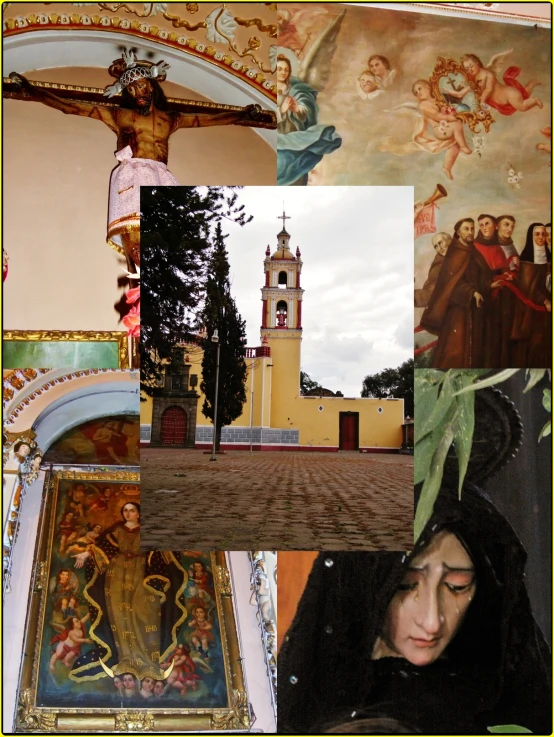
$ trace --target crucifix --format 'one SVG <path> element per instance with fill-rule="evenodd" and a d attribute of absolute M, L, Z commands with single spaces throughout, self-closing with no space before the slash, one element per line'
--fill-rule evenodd
<path fill-rule="evenodd" d="M 169 65 L 163 61 L 154 63 L 137 59 L 133 52 L 124 52 L 122 57 L 111 64 L 109 72 L 117 81 L 104 90 L 62 85 L 57 86 L 38 82 L 32 83 L 20 74 L 12 72 L 9 79 L 4 81 L 4 96 L 23 100 L 38 101 L 63 113 L 88 117 L 103 122 L 117 135 L 117 157 L 119 164 L 112 173 L 110 183 L 107 239 L 110 245 L 126 255 L 129 273 L 136 272 L 140 266 L 140 186 L 174 186 L 179 184 L 167 168 L 169 138 L 177 129 L 209 126 L 239 124 L 253 127 L 276 128 L 275 114 L 256 105 L 238 107 L 166 98 L 160 84 L 165 80 Z"/>
<path fill-rule="evenodd" d="M 282 219 L 283 223 L 283 231 L 287 232 L 286 231 L 285 226 L 285 220 L 287 219 L 291 219 L 291 216 L 286 216 L 285 214 L 284 207 L 284 203 L 283 206 L 283 214 L 280 216 L 278 216 L 278 219 Z"/>

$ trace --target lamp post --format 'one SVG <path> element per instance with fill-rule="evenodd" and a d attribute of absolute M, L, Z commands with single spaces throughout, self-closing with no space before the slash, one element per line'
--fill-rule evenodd
<path fill-rule="evenodd" d="M 220 345 L 218 333 L 218 329 L 215 329 L 210 340 L 217 345 L 216 360 L 216 368 L 215 391 L 214 411 L 213 432 L 212 454 L 210 460 L 211 461 L 216 461 L 216 445 L 217 423 L 218 397 L 219 370 L 220 354 Z"/>

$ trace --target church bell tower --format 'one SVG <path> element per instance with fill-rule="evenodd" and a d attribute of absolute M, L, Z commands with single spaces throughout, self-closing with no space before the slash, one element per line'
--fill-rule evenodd
<path fill-rule="evenodd" d="M 303 290 L 300 283 L 302 265 L 300 249 L 296 248 L 296 256 L 290 249 L 290 234 L 286 231 L 285 222 L 289 218 L 284 212 L 279 218 L 283 221 L 282 229 L 277 236 L 277 248 L 272 255 L 268 244 L 264 262 L 265 284 L 262 290 L 262 318 L 261 335 L 262 343 L 271 347 L 272 367 L 272 422 L 279 422 L 276 415 L 281 414 L 280 408 L 286 413 L 285 404 L 287 398 L 297 397 L 299 393 L 302 327 L 302 300 Z"/>

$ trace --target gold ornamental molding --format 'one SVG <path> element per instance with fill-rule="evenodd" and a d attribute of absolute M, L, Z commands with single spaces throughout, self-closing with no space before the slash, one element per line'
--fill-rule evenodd
<path fill-rule="evenodd" d="M 31 32 L 109 31 L 147 40 L 204 60 L 258 90 L 272 102 L 276 102 L 276 84 L 274 76 L 275 52 L 277 41 L 277 24 L 255 17 L 242 17 L 231 12 L 233 5 L 241 5 L 241 11 L 249 10 L 248 6 L 238 3 L 161 3 L 89 3 L 85 13 L 80 3 L 65 3 L 68 12 L 53 12 L 49 7 L 58 3 L 37 3 L 45 11 L 11 16 L 4 11 L 3 35 L 5 39 Z M 264 10 L 276 11 L 276 3 L 264 3 Z M 5 3 L 4 7 L 14 5 L 17 13 L 17 4 Z"/>
<path fill-rule="evenodd" d="M 211 728 L 215 730 L 227 730 L 231 731 L 242 730 L 247 730 L 250 726 L 250 717 L 246 692 L 242 690 L 234 689 L 232 693 L 232 701 L 230 710 L 214 710 L 211 722 Z"/>
<path fill-rule="evenodd" d="M 13 424 L 17 418 L 25 408 L 29 406 L 32 401 L 55 386 L 83 377 L 97 375 L 107 373 L 121 373 L 121 369 L 88 369 L 77 371 L 60 376 L 39 387 L 21 401 L 12 411 L 5 421 L 5 425 Z M 129 374 L 134 373 L 129 370 Z"/>
<path fill-rule="evenodd" d="M 10 371 L 3 378 L 3 406 L 5 407 L 14 397 L 16 393 L 20 391 L 39 376 L 49 372 L 51 369 L 37 369 L 23 368 Z"/>
<path fill-rule="evenodd" d="M 481 3 L 435 2 L 430 3 L 406 2 L 398 3 L 399 10 L 402 10 L 404 6 L 416 7 L 423 12 L 430 9 L 445 11 L 453 16 L 460 15 L 466 15 L 479 16 L 485 19 L 508 19 L 522 23 L 543 25 L 546 28 L 550 28 L 551 23 L 549 19 L 541 16 L 518 14 L 517 13 L 499 12 L 501 7 L 510 7 L 510 3 L 502 2 Z"/>
<path fill-rule="evenodd" d="M 227 567 L 219 565 L 215 567 L 214 572 L 214 578 L 217 583 L 222 596 L 227 597 L 232 597 L 232 590 L 229 571 Z"/>
<path fill-rule="evenodd" d="M 118 369 L 126 369 L 130 368 L 127 334 L 123 331 L 72 331 L 50 330 L 13 330 L 3 332 L 3 339 L 4 343 L 9 341 L 26 342 L 108 342 L 117 343 L 118 349 Z M 56 367 L 47 367 L 50 369 Z"/>

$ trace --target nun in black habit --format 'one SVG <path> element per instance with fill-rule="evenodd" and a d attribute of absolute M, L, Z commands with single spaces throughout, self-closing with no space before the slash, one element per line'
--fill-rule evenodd
<path fill-rule="evenodd" d="M 445 478 L 431 518 L 412 552 L 324 552 L 316 559 L 295 617 L 280 652 L 278 732 L 288 734 L 358 731 L 357 720 L 366 719 L 371 726 L 366 733 L 487 734 L 489 726 L 518 725 L 536 734 L 551 735 L 551 654 L 533 615 L 524 582 L 525 551 L 510 524 L 481 489 L 469 480 L 458 499 L 455 462 L 445 469 Z M 494 437 L 487 415 L 479 412 L 469 476 L 480 481 L 513 454 L 519 430 L 516 419 L 500 418 L 502 438 Z M 498 397 L 499 392 L 488 392 L 486 396 Z M 382 732 L 378 724 L 389 724 Z"/>

